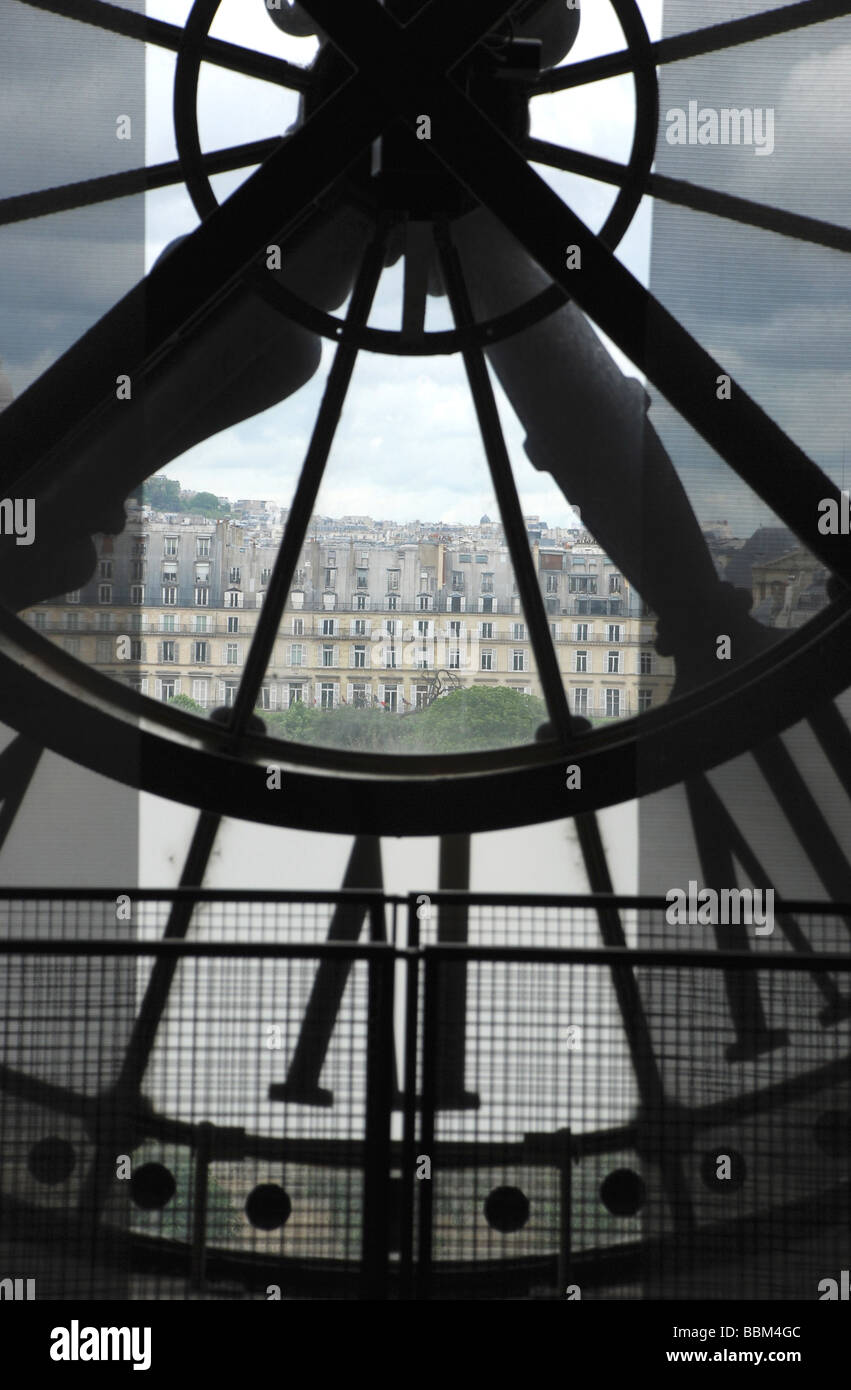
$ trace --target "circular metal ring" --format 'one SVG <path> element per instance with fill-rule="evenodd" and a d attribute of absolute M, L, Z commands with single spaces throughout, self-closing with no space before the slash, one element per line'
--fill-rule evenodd
<path fill-rule="evenodd" d="M 353 333 L 341 318 L 316 307 L 258 270 L 251 278 L 252 286 L 265 300 L 305 328 L 333 342 L 354 345 L 376 353 L 423 356 L 452 353 L 474 346 L 488 348 L 536 324 L 564 305 L 569 297 L 555 284 L 511 311 L 465 328 L 402 335 L 402 331 L 365 326 Z M 634 59 L 632 69 L 635 86 L 636 116 L 632 145 L 623 183 L 598 237 L 610 249 L 615 249 L 627 231 L 643 198 L 654 157 L 658 124 L 658 83 L 651 42 L 636 0 L 610 0 Z M 204 221 L 219 205 L 203 165 L 197 116 L 197 100 L 203 42 L 222 0 L 195 0 L 185 27 L 176 59 L 173 108 L 177 151 L 187 189 L 200 220 Z"/>

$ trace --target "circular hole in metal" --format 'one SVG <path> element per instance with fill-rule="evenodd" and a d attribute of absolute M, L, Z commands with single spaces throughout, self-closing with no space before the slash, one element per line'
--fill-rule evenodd
<path fill-rule="evenodd" d="M 67 1140 L 58 1136 L 50 1136 L 36 1142 L 29 1151 L 27 1165 L 30 1173 L 38 1182 L 53 1185 L 63 1182 L 71 1175 L 76 1163 L 76 1153 L 73 1145 Z"/>
<path fill-rule="evenodd" d="M 484 1203 L 484 1215 L 489 1225 L 494 1229 L 503 1233 L 512 1233 L 518 1231 L 527 1223 L 530 1213 L 530 1206 L 528 1198 L 518 1187 L 504 1186 L 495 1189 L 489 1194 Z"/>
<path fill-rule="evenodd" d="M 836 1158 L 847 1157 L 851 1148 L 851 1113 L 840 1110 L 829 1110 L 822 1113 L 815 1121 L 813 1133 L 816 1144 L 828 1156 Z"/>
<path fill-rule="evenodd" d="M 286 1223 L 292 1211 L 292 1203 L 288 1194 L 277 1184 L 261 1184 L 254 1188 L 247 1198 L 245 1205 L 245 1214 L 250 1223 L 257 1228 L 264 1230 L 278 1229 Z"/>
<path fill-rule="evenodd" d="M 132 1175 L 130 1182 L 130 1190 L 132 1199 L 137 1206 L 144 1210 L 156 1210 L 165 1207 L 174 1195 L 176 1188 L 176 1184 L 173 1174 L 162 1164 L 152 1162 L 141 1165 Z"/>
<path fill-rule="evenodd" d="M 609 1174 L 602 1183 L 600 1189 L 600 1198 L 609 1212 L 619 1216 L 631 1216 L 636 1214 L 644 1204 L 646 1197 L 646 1187 L 640 1176 L 630 1169 L 618 1169 Z"/>

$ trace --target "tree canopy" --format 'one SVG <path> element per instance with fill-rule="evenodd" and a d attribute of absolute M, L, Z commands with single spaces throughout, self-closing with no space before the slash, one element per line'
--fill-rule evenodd
<path fill-rule="evenodd" d="M 450 692 L 425 709 L 399 716 L 376 706 L 365 709 L 344 705 L 328 711 L 300 702 L 285 711 L 263 711 L 263 717 L 272 735 L 296 742 L 307 742 L 362 751 L 447 754 L 522 745 L 534 742 L 536 730 L 548 717 L 543 701 L 506 687 L 477 686 Z"/>

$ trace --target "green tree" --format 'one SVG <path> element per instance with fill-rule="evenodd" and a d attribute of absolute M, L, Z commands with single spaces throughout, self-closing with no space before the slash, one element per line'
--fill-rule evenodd
<path fill-rule="evenodd" d="M 170 698 L 167 703 L 194 714 L 206 717 L 207 712 L 203 706 L 184 693 L 182 693 Z"/>
<path fill-rule="evenodd" d="M 400 717 L 379 707 L 361 708 L 345 705 L 329 711 L 299 703 L 284 711 L 268 712 L 263 715 L 271 734 L 291 741 L 382 753 L 440 754 L 512 746 L 533 742 L 537 728 L 548 718 L 543 701 L 504 687 L 475 687 L 443 696 L 426 709 Z"/>
<path fill-rule="evenodd" d="M 229 507 L 224 507 L 220 505 L 216 496 L 208 491 L 202 491 L 193 494 L 186 504 L 186 509 L 195 512 L 200 512 L 206 515 L 217 516 L 229 513 Z"/>
<path fill-rule="evenodd" d="M 178 480 L 156 475 L 147 480 L 141 489 L 143 501 L 156 510 L 170 512 L 177 512 L 183 510 L 180 494 L 180 484 Z"/>

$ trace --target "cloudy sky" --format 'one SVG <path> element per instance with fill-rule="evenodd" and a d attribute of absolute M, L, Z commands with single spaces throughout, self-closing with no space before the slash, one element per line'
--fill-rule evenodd
<path fill-rule="evenodd" d="M 841 479 L 843 449 L 849 450 L 847 341 L 851 298 L 843 256 L 679 210 L 654 208 L 646 199 L 617 254 L 645 284 L 652 271 L 652 288 L 823 467 Z M 147 162 L 175 158 L 171 108 L 174 56 L 151 47 L 143 71 L 136 44 L 3 0 L 11 18 L 0 66 L 0 116 L 17 137 L 4 164 L 3 194 L 45 185 L 142 163 L 138 124 L 144 127 Z M 776 107 L 777 147 L 772 158 L 755 159 L 751 150 L 658 147 L 660 170 L 847 224 L 851 213 L 851 186 L 836 170 L 847 168 L 851 21 L 842 20 L 725 55 L 673 65 L 663 73 L 662 111 L 695 98 L 704 103 Z M 399 519 L 466 521 L 497 510 L 459 358 L 401 359 L 362 353 L 318 504 L 324 513 L 364 512 Z M 4 309 L 0 351 L 18 393 L 142 273 L 173 238 L 192 230 L 198 221 L 182 186 L 94 209 L 0 230 L 0 292 Z M 298 394 L 249 422 L 213 437 L 167 467 L 183 484 L 234 496 L 265 496 L 287 503 L 304 454 L 331 356 L 326 344 L 318 374 Z M 533 102 L 533 134 L 624 162 L 628 154 L 634 111 L 631 80 L 625 77 Z M 206 65 L 198 94 L 202 148 L 211 149 L 284 131 L 296 115 L 296 95 Z M 653 415 L 703 517 L 729 516 L 743 533 L 769 516 L 692 432 L 658 401 Z M 212 33 L 304 63 L 314 54 L 313 40 L 290 40 L 271 23 L 261 0 L 222 0 Z M 549 475 L 531 468 L 522 450 L 523 432 L 503 397 L 499 402 L 524 509 L 554 524 L 571 524 L 573 513 Z M 624 46 L 609 0 L 586 0 L 571 61 Z M 540 170 L 592 228 L 599 228 L 613 200 L 613 189 L 571 176 Z M 372 322 L 392 327 L 399 320 L 401 262 L 381 281 Z M 692 0 L 666 0 L 665 33 L 705 24 L 707 7 Z M 762 10 L 762 0 L 713 0 L 712 22 Z M 148 0 L 149 15 L 183 22 L 190 0 Z M 133 143 L 114 140 L 114 114 L 127 110 L 138 121 Z M 640 6 L 652 38 L 662 34 L 662 0 L 643 0 Z M 214 179 L 216 194 L 223 199 L 251 170 Z M 445 301 L 431 299 L 428 327 L 447 324 Z M 36 87 L 38 109 L 26 123 L 17 114 L 30 109 Z M 126 8 L 142 9 L 142 0 L 123 0 Z"/>

